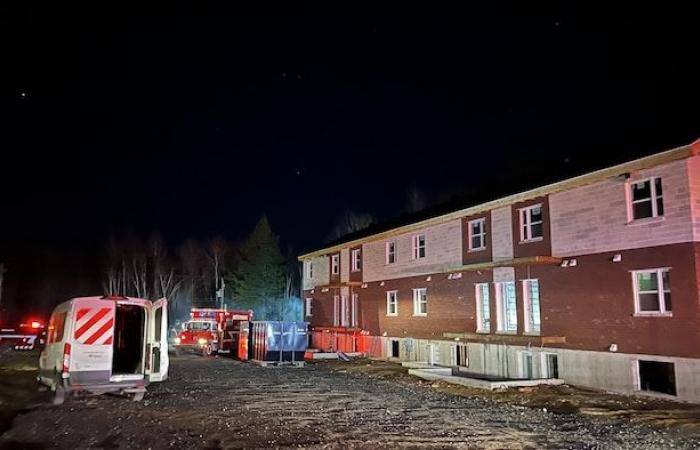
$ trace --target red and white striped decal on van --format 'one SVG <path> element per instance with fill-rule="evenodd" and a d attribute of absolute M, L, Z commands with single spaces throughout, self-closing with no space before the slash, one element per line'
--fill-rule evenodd
<path fill-rule="evenodd" d="M 106 307 L 98 308 L 83 308 L 78 310 L 76 314 L 74 338 L 78 343 L 89 345 L 108 345 L 112 344 L 114 319 L 114 309 L 110 307 Z"/>

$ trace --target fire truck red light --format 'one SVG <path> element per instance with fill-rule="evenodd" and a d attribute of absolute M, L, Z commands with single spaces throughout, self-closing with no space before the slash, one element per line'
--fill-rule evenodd
<path fill-rule="evenodd" d="M 36 329 L 40 328 L 43 325 L 40 322 L 36 321 L 32 321 L 31 324 L 31 328 Z"/>

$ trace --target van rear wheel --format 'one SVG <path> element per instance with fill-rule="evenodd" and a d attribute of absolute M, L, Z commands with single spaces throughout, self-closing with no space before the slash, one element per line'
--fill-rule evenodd
<path fill-rule="evenodd" d="M 53 402 L 54 405 L 62 405 L 65 401 L 66 394 L 66 390 L 62 387 L 57 387 L 54 393 Z"/>

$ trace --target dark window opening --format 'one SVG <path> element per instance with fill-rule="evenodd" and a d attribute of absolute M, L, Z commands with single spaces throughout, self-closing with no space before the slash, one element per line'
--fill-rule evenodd
<path fill-rule="evenodd" d="M 399 341 L 397 340 L 392 340 L 391 343 L 391 357 L 395 358 L 399 358 Z"/>
<path fill-rule="evenodd" d="M 456 345 L 455 348 L 455 357 L 456 365 L 459 366 L 468 367 L 468 351 L 466 345 Z"/>
<path fill-rule="evenodd" d="M 143 361 L 145 318 L 145 311 L 142 307 L 135 305 L 117 305 L 115 313 L 115 323 L 113 347 L 113 357 L 112 374 L 137 374 L 142 373 L 143 365 Z"/>
<path fill-rule="evenodd" d="M 546 355 L 547 373 L 547 377 L 556 379 L 559 378 L 558 367 L 558 360 L 557 355 L 553 354 L 548 354 L 550 355 Z"/>
<path fill-rule="evenodd" d="M 640 388 L 643 391 L 649 391 L 662 393 L 670 395 L 676 395 L 675 370 L 674 363 L 654 361 L 644 361 L 638 360 Z"/>

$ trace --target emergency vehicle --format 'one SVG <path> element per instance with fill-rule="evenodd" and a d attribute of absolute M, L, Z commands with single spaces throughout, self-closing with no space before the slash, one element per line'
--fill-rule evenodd
<path fill-rule="evenodd" d="M 233 353 L 240 356 L 243 352 L 240 347 L 245 345 L 245 354 L 247 359 L 248 349 L 247 345 L 248 339 L 248 324 L 253 318 L 253 310 L 238 311 L 223 309 L 201 308 L 192 308 L 190 315 L 191 319 L 185 323 L 184 328 L 175 339 L 175 347 L 178 352 L 184 350 L 197 351 L 207 356 L 217 353 L 224 354 Z"/>
<path fill-rule="evenodd" d="M 67 393 L 86 392 L 95 393 L 116 392 L 133 395 L 134 401 L 142 400 L 149 382 L 164 381 L 167 377 L 169 365 L 167 341 L 167 299 L 152 302 L 144 299 L 118 296 L 74 298 L 58 305 L 54 310 L 49 321 L 47 343 L 40 356 L 40 371 L 38 380 L 55 392 L 54 404 L 62 403 Z"/>
<path fill-rule="evenodd" d="M 16 326 L 8 327 L 3 326 L 0 330 L 0 346 L 11 345 L 14 350 L 23 351 L 29 351 L 33 350 L 38 346 L 45 345 L 46 335 L 46 331 L 44 321 L 38 320 L 30 320 L 20 323 Z"/>

